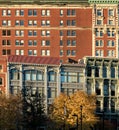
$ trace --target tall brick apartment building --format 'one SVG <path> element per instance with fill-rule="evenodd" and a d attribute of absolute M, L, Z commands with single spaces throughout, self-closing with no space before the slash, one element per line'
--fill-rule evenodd
<path fill-rule="evenodd" d="M 21 4 L 16 2 L 16 3 L 11 2 L 11 4 L 5 3 L 1 4 L 0 9 L 0 46 L 1 44 L 0 51 L 0 55 L 4 56 L 7 55 L 22 55 L 35 56 L 60 57 L 61 61 L 66 63 L 69 58 L 72 60 L 76 61 L 86 55 L 92 56 L 92 6 L 88 5 L 88 3 L 83 4 L 82 5 L 80 1 L 77 5 L 76 3 L 72 4 L 64 4 L 58 3 L 48 4 L 44 3 L 40 4 L 40 1 L 37 5 L 36 3 L 30 4 L 30 0 L 28 4 Z"/>

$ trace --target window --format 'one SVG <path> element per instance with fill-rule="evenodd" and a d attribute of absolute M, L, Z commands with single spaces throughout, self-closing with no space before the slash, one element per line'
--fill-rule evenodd
<path fill-rule="evenodd" d="M 20 46 L 24 45 L 24 40 L 16 40 L 15 43 L 16 46 Z"/>
<path fill-rule="evenodd" d="M 63 36 L 63 30 L 60 30 L 60 36 Z"/>
<path fill-rule="evenodd" d="M 24 20 L 16 20 L 15 23 L 16 26 L 24 26 Z"/>
<path fill-rule="evenodd" d="M 103 35 L 103 29 L 99 30 L 97 29 L 95 30 L 96 36 L 97 37 L 102 37 Z"/>
<path fill-rule="evenodd" d="M 67 32 L 67 36 L 76 36 L 76 31 L 74 30 L 68 30 Z"/>
<path fill-rule="evenodd" d="M 50 56 L 50 50 L 41 50 L 41 55 L 44 56 Z"/>
<path fill-rule="evenodd" d="M 2 26 L 11 26 L 11 20 L 2 20 Z"/>
<path fill-rule="evenodd" d="M 24 50 L 15 50 L 15 54 L 18 55 L 24 55 Z"/>
<path fill-rule="evenodd" d="M 29 55 L 32 56 L 30 55 L 36 56 L 37 54 L 37 50 L 28 50 L 28 55 Z"/>
<path fill-rule="evenodd" d="M 60 46 L 63 46 L 63 40 L 60 40 Z"/>
<path fill-rule="evenodd" d="M 67 20 L 67 26 L 76 26 L 76 21 L 74 20 Z"/>
<path fill-rule="evenodd" d="M 94 55 L 99 56 L 103 56 L 103 50 L 96 50 L 96 54 Z"/>
<path fill-rule="evenodd" d="M 57 78 L 56 73 L 57 72 L 51 71 L 49 73 L 49 80 L 47 81 L 54 81 L 55 83 L 56 80 L 56 76 Z"/>
<path fill-rule="evenodd" d="M 3 83 L 1 76 L 0 79 L 0 85 L 4 84 Z"/>
<path fill-rule="evenodd" d="M 41 22 L 41 26 L 50 26 L 50 21 L 48 20 L 42 20 Z"/>
<path fill-rule="evenodd" d="M 61 72 L 61 82 L 68 82 L 73 83 L 77 83 L 81 82 L 81 78 L 83 82 L 82 75 L 80 73 L 76 72 Z"/>
<path fill-rule="evenodd" d="M 63 50 L 60 50 L 60 56 L 63 56 Z"/>
<path fill-rule="evenodd" d="M 50 46 L 50 40 L 42 40 L 41 43 L 42 46 Z"/>
<path fill-rule="evenodd" d="M 103 40 L 96 40 L 96 46 L 98 47 L 99 45 L 99 47 L 103 46 Z"/>
<path fill-rule="evenodd" d="M 6 50 L 8 49 L 3 49 L 2 51 L 2 55 L 10 55 L 11 54 L 11 50 L 10 49 Z"/>
<path fill-rule="evenodd" d="M 110 25 L 114 25 L 114 20 L 110 19 L 108 21 L 109 26 Z"/>
<path fill-rule="evenodd" d="M 37 21 L 35 20 L 29 20 L 28 23 L 29 26 L 36 26 L 37 25 Z"/>
<path fill-rule="evenodd" d="M 48 30 L 42 30 L 41 33 L 42 36 L 50 36 L 50 31 Z"/>
<path fill-rule="evenodd" d="M 63 26 L 63 20 L 60 20 L 60 26 Z"/>
<path fill-rule="evenodd" d="M 28 16 L 37 16 L 37 10 L 29 9 L 28 12 Z"/>
<path fill-rule="evenodd" d="M 41 13 L 42 16 L 50 16 L 50 10 L 42 10 Z"/>
<path fill-rule="evenodd" d="M 11 16 L 11 10 L 7 9 L 9 10 L 5 9 L 3 9 L 2 12 L 2 16 Z"/>
<path fill-rule="evenodd" d="M 67 40 L 67 46 L 76 46 L 76 40 Z"/>
<path fill-rule="evenodd" d="M 115 55 L 115 51 L 113 50 L 108 50 L 107 52 L 107 56 L 112 57 L 116 56 Z"/>
<path fill-rule="evenodd" d="M 76 10 L 74 9 L 69 9 L 68 8 L 67 13 L 68 16 L 73 15 L 73 16 L 76 15 Z"/>
<path fill-rule="evenodd" d="M 22 30 L 16 30 L 15 33 L 16 36 L 24 36 L 24 31 Z"/>
<path fill-rule="evenodd" d="M 11 31 L 9 30 L 2 30 L 2 36 L 11 36 Z"/>
<path fill-rule="evenodd" d="M 7 39 L 3 40 L 2 41 L 2 45 L 11 45 L 11 41 L 9 40 L 5 40 Z"/>
<path fill-rule="evenodd" d="M 107 46 L 110 47 L 116 46 L 115 45 L 115 41 L 113 40 L 108 40 L 107 42 Z"/>
<path fill-rule="evenodd" d="M 64 13 L 62 9 L 60 11 L 60 16 L 63 16 L 63 12 Z"/>
<path fill-rule="evenodd" d="M 76 55 L 76 51 L 74 50 L 67 50 L 67 56 L 75 56 Z"/>
<path fill-rule="evenodd" d="M 108 12 L 108 16 L 114 16 L 114 10 L 113 9 L 109 9 Z"/>
<path fill-rule="evenodd" d="M 37 36 L 37 31 L 33 30 L 29 30 L 28 32 L 28 36 Z"/>
<path fill-rule="evenodd" d="M 97 9 L 97 16 L 102 16 L 103 14 L 102 10 L 101 9 Z"/>
<path fill-rule="evenodd" d="M 107 29 L 107 36 L 112 37 L 116 36 L 115 35 L 114 29 L 110 30 L 112 29 Z"/>
<path fill-rule="evenodd" d="M 37 46 L 37 40 L 28 40 L 28 45 L 31 46 Z"/>
<path fill-rule="evenodd" d="M 15 13 L 16 16 L 24 16 L 24 10 L 16 10 Z"/>
<path fill-rule="evenodd" d="M 4 71 L 3 70 L 3 68 L 1 64 L 0 66 L 0 72 Z"/>
<path fill-rule="evenodd" d="M 102 19 L 98 19 L 97 21 L 97 25 L 103 25 L 103 20 Z"/>

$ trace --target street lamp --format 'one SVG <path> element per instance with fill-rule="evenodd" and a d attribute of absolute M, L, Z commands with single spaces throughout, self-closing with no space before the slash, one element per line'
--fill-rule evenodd
<path fill-rule="evenodd" d="M 80 119 L 81 121 L 81 130 L 82 130 L 82 111 L 83 107 L 84 106 L 80 105 L 81 115 Z"/>
<path fill-rule="evenodd" d="M 76 124 L 77 130 L 78 130 L 78 115 L 77 114 L 73 114 L 75 115 L 71 115 L 77 117 Z"/>

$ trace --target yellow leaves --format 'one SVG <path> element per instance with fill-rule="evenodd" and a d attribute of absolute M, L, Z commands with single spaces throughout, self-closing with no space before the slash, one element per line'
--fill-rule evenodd
<path fill-rule="evenodd" d="M 61 119 L 61 123 L 64 118 L 66 120 L 64 121 L 68 124 L 74 124 L 74 119 L 73 115 L 76 114 L 78 117 L 80 122 L 81 115 L 81 111 L 82 113 L 82 117 L 83 121 L 93 121 L 91 120 L 95 121 L 95 113 L 94 115 L 96 107 L 95 104 L 96 100 L 95 95 L 88 95 L 84 92 L 80 91 L 77 91 L 77 92 L 69 96 L 66 95 L 61 93 L 54 101 L 53 106 L 53 110 L 51 114 L 54 120 Z M 82 111 L 81 110 L 80 106 L 82 106 Z"/>

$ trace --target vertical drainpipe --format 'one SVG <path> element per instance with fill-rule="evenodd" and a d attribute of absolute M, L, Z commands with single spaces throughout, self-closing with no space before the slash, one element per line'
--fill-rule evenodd
<path fill-rule="evenodd" d="M 44 72 L 44 90 L 45 102 L 44 100 L 46 110 L 45 111 L 46 115 L 48 112 L 48 97 L 47 93 L 48 87 L 48 66 L 46 66 Z"/>

